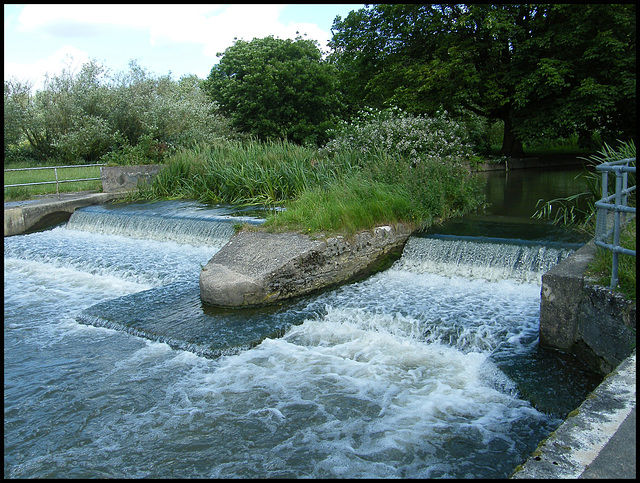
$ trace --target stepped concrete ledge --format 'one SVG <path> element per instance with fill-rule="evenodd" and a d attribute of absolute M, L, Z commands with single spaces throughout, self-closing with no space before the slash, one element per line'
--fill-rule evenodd
<path fill-rule="evenodd" d="M 592 279 L 585 275 L 589 264 L 595 255 L 596 248 L 592 240 L 543 275 L 542 280 L 540 314 L 540 346 L 575 354 L 583 363 L 604 375 L 609 373 L 632 353 L 636 345 L 636 303 L 605 287 L 596 285 Z"/>
<path fill-rule="evenodd" d="M 399 257 L 412 230 L 409 226 L 400 224 L 396 226 L 383 226 L 361 232 L 351 237 L 338 236 L 318 238 L 296 233 L 270 233 L 251 231 L 240 231 L 215 255 L 202 270 L 200 276 L 200 293 L 202 302 L 214 306 L 239 308 L 266 305 L 295 297 L 309 294 L 362 278 L 383 268 Z"/>

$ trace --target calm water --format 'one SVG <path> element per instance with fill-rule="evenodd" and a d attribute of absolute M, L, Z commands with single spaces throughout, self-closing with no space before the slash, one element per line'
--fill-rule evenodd
<path fill-rule="evenodd" d="M 198 271 L 229 238 L 230 213 L 180 202 L 160 205 L 136 204 L 79 210 L 65 227 L 5 239 L 4 387 L 5 478 L 270 477 L 401 478 L 420 477 L 507 477 L 595 386 L 599 379 L 570 359 L 537 348 L 540 285 L 538 273 L 568 255 L 570 249 L 519 233 L 514 242 L 487 240 L 476 234 L 457 241 L 442 232 L 439 237 L 412 237 L 402 258 L 393 267 L 361 282 L 273 308 L 248 311 L 220 311 L 201 306 L 197 290 Z M 225 337 L 240 348 L 213 354 L 203 349 Z M 186 351 L 162 339 L 164 333 L 194 342 Z M 122 330 L 83 324 L 87 320 L 106 321 Z M 262 339 L 247 327 L 276 334 Z M 502 230 L 513 230 L 520 224 L 509 218 Z M 232 342 L 239 332 L 247 340 Z"/>

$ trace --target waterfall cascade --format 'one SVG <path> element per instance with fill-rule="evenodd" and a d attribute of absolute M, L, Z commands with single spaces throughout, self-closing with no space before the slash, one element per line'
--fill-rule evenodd
<path fill-rule="evenodd" d="M 435 235 L 428 237 L 413 237 L 408 240 L 401 259 L 397 263 L 398 268 L 418 273 L 429 273 L 492 281 L 511 279 L 518 282 L 539 283 L 543 274 L 572 253 L 575 247 L 564 245 L 498 238 L 476 237 L 461 237 L 441 235 Z"/>
<path fill-rule="evenodd" d="M 167 209 L 166 201 L 149 205 L 125 205 L 116 209 L 111 205 L 98 205 L 76 210 L 65 226 L 69 229 L 112 235 L 118 235 L 141 239 L 148 239 L 160 241 L 173 241 L 181 244 L 220 246 L 225 244 L 235 231 L 234 225 L 242 223 L 259 224 L 265 220 L 254 216 L 244 216 L 240 213 L 235 213 L 228 206 L 207 210 L 199 209 L 191 203 L 179 202 Z"/>

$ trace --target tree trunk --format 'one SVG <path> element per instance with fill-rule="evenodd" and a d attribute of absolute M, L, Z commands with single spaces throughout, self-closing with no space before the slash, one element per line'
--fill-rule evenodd
<path fill-rule="evenodd" d="M 522 143 L 518 136 L 514 133 L 511 119 L 508 115 L 503 118 L 504 124 L 503 144 L 501 150 L 501 155 L 513 157 L 523 156 L 524 153 Z"/>

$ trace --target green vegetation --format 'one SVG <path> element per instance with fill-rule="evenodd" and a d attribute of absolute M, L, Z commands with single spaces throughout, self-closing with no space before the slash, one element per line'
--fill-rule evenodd
<path fill-rule="evenodd" d="M 553 139 L 577 134 L 584 148 L 597 132 L 605 142 L 634 138 L 636 131 L 635 114 L 636 4 L 478 4 L 380 4 L 362 8 L 334 21 L 331 60 L 336 64 L 346 96 L 345 101 L 355 112 L 365 106 L 380 108 L 396 105 L 412 113 L 429 114 L 444 109 L 450 112 L 472 112 L 491 121 L 501 120 L 504 126 L 501 155 L 522 155 L 523 144 L 538 139 Z"/>
<path fill-rule="evenodd" d="M 38 170 L 18 171 L 9 171 L 4 173 L 4 184 L 17 184 L 55 181 L 55 173 L 53 169 L 36 169 Z M 4 188 L 4 201 L 10 201 L 28 199 L 34 196 L 39 195 L 56 194 L 56 184 L 50 184 Z M 57 169 L 58 181 L 66 180 L 94 178 L 100 178 L 100 170 L 98 166 L 95 167 L 85 167 L 61 168 Z M 63 182 L 58 184 L 59 192 L 94 191 L 102 191 L 101 180 L 93 181 Z M 23 168 L 32 166 L 25 166 L 25 163 L 13 163 L 10 168 Z"/>
<path fill-rule="evenodd" d="M 181 147 L 244 136 L 233 131 L 226 118 L 219 113 L 216 105 L 201 88 L 202 81 L 194 76 L 186 76 L 175 82 L 170 76 L 157 76 L 146 71 L 132 61 L 128 72 L 111 74 L 97 62 L 92 61 L 83 65 L 78 74 L 65 69 L 61 74 L 46 78 L 44 90 L 32 92 L 30 84 L 14 80 L 4 80 L 4 166 L 18 162 L 54 165 L 87 164 L 106 161 L 112 164 L 158 163 Z"/>
<path fill-rule="evenodd" d="M 619 291 L 626 297 L 632 300 L 636 300 L 636 257 L 619 254 L 618 261 L 618 267 Z M 588 275 L 594 277 L 599 285 L 610 287 L 612 268 L 612 252 L 606 249 L 598 248 L 595 258 L 589 267 Z M 636 218 L 626 224 L 621 231 L 620 241 L 620 245 L 624 248 L 636 251 Z"/>
<path fill-rule="evenodd" d="M 238 40 L 230 47 L 226 49 L 219 63 L 214 66 L 203 87 L 211 98 L 220 105 L 221 112 L 230 118 L 234 127 L 263 141 L 279 139 L 285 139 L 297 143 L 317 146 L 327 141 L 327 130 L 332 127 L 334 117 L 338 115 L 340 104 L 335 66 L 322 60 L 322 54 L 316 42 L 299 37 L 294 40 L 268 37 L 249 41 Z"/>
<path fill-rule="evenodd" d="M 558 224 L 573 225 L 581 228 L 593 237 L 596 231 L 596 209 L 595 204 L 602 196 L 602 174 L 591 168 L 585 175 L 587 183 L 587 191 L 566 198 L 550 200 L 543 203 L 534 216 L 540 218 L 547 218 Z M 601 163 L 636 157 L 636 148 L 634 142 L 624 142 L 613 148 L 606 144 L 600 152 L 588 159 L 592 168 Z M 636 258 L 620 254 L 619 259 L 619 290 L 627 296 L 635 300 L 636 272 Z M 600 284 L 610 286 L 612 267 L 612 253 L 608 250 L 598 247 L 596 257 L 590 266 L 588 274 L 595 276 Z M 636 240 L 635 217 L 621 230 L 621 246 L 628 249 L 635 250 Z M 609 182 L 608 193 L 615 193 L 615 176 L 609 176 Z M 636 192 L 632 191 L 628 199 L 628 206 L 636 206 Z M 636 176 L 630 173 L 628 186 L 636 185 Z"/>
<path fill-rule="evenodd" d="M 141 190 L 137 197 L 144 199 L 175 198 L 195 199 L 207 203 L 218 203 L 284 205 L 287 211 L 275 211 L 264 228 L 275 230 L 290 229 L 304 231 L 351 232 L 370 227 L 374 224 L 404 222 L 419 225 L 428 225 L 439 219 L 466 213 L 478 207 L 485 200 L 481 180 L 472 176 L 464 165 L 427 159 L 416 162 L 397 154 L 391 155 L 380 149 L 370 153 L 347 150 L 328 155 L 316 149 L 280 141 L 242 143 L 232 142 L 180 151 L 168 160 L 166 166 L 150 184 Z"/>

